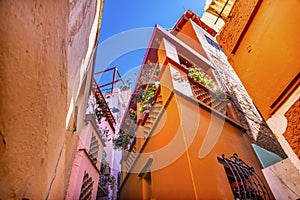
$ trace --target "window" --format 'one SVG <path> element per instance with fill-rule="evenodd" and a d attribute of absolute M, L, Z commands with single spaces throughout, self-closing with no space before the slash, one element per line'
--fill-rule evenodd
<path fill-rule="evenodd" d="M 142 191 L 143 199 L 152 199 L 152 182 L 151 173 L 151 169 L 150 169 L 153 162 L 153 158 L 149 158 L 146 163 L 142 170 L 141 171 L 138 175 L 142 180 L 142 186 L 143 190 Z"/>
<path fill-rule="evenodd" d="M 92 199 L 92 195 L 93 185 L 94 182 L 87 172 L 85 170 L 83 180 L 81 188 L 80 195 L 79 199 L 82 200 L 87 200 Z"/>
<path fill-rule="evenodd" d="M 237 154 L 235 154 L 227 159 L 223 153 L 222 158 L 218 158 L 219 162 L 223 164 L 235 199 L 243 200 L 245 199 L 249 199 L 266 200 L 271 199 L 266 188 L 264 184 L 260 178 L 255 172 L 254 168 L 249 166 L 243 161 L 239 158 Z"/>
<path fill-rule="evenodd" d="M 208 43 L 216 49 L 220 51 L 222 51 L 221 47 L 212 40 L 206 36 L 205 37 Z"/>
<path fill-rule="evenodd" d="M 94 164 L 97 164 L 98 153 L 99 149 L 99 145 L 98 140 L 97 140 L 95 135 L 93 133 L 91 140 L 89 153 L 92 160 Z"/>
<path fill-rule="evenodd" d="M 194 66 L 195 65 L 183 56 L 182 55 L 178 55 L 179 59 L 180 65 L 187 69 Z"/>

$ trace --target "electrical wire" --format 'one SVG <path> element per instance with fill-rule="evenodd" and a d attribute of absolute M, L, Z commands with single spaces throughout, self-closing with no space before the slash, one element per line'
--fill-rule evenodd
<path fill-rule="evenodd" d="M 49 196 L 51 192 L 52 186 L 56 177 L 56 175 L 59 164 L 61 157 L 64 147 L 65 143 L 65 138 L 64 141 L 60 150 L 59 156 L 57 161 L 54 173 L 54 175 L 51 181 L 47 195 L 45 199 L 48 200 Z"/>

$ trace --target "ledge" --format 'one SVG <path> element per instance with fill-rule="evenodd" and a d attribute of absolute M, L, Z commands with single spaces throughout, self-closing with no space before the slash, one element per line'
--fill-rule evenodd
<path fill-rule="evenodd" d="M 197 100 L 197 99 L 192 98 L 185 95 L 179 91 L 178 91 L 175 89 L 172 91 L 176 94 L 181 96 L 192 103 L 196 104 L 200 107 L 208 111 L 209 111 L 216 116 L 220 118 L 225 120 L 227 122 L 239 129 L 243 131 L 244 132 L 246 132 L 246 130 L 243 126 L 229 118 L 225 115 L 216 110 L 202 102 Z"/>
<path fill-rule="evenodd" d="M 90 161 L 92 165 L 96 170 L 99 174 L 100 176 L 100 171 L 97 167 L 93 162 L 86 149 L 82 148 L 83 149 L 79 149 L 79 151 L 84 151 L 85 154 Z"/>
<path fill-rule="evenodd" d="M 103 146 L 104 147 L 106 147 L 106 145 L 100 133 L 99 132 L 98 128 L 97 123 L 94 117 L 94 114 L 86 114 L 86 116 L 85 121 L 89 121 L 93 127 L 97 134 L 100 139 Z"/>
<path fill-rule="evenodd" d="M 245 133 L 246 131 L 246 129 L 236 122 L 232 120 L 225 115 L 221 113 L 207 105 L 201 102 L 200 102 L 196 99 L 194 99 L 185 95 L 179 91 L 175 90 L 173 90 L 168 98 L 167 102 L 163 105 L 164 110 L 163 108 L 162 110 L 157 117 L 157 121 L 159 121 L 169 104 L 174 95 L 174 94 L 182 96 L 184 98 L 189 101 L 210 112 L 216 116 L 222 119 L 239 129 Z M 139 153 L 133 162 L 125 177 L 121 183 L 119 189 L 118 194 L 126 182 L 131 171 L 135 165 L 138 159 L 139 159 L 140 153 L 142 153 L 146 146 L 149 140 L 150 139 L 154 129 L 156 128 L 157 124 L 158 123 L 155 123 L 152 128 L 148 136 L 145 141 L 142 145 L 140 149 Z"/>

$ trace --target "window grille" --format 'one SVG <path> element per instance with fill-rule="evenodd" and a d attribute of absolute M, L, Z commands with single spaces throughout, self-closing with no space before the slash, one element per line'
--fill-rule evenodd
<path fill-rule="evenodd" d="M 80 195 L 79 199 L 82 200 L 88 200 L 92 199 L 92 195 L 93 185 L 94 182 L 87 172 L 85 171 L 82 184 L 81 188 Z"/>
<path fill-rule="evenodd" d="M 97 164 L 98 153 L 99 149 L 99 145 L 98 140 L 97 140 L 95 135 L 93 133 L 91 140 L 90 148 L 89 153 L 92 160 L 94 164 Z"/>
<path fill-rule="evenodd" d="M 230 184 L 233 194 L 235 199 L 242 200 L 250 199 L 261 200 L 267 200 L 271 199 L 266 187 L 260 178 L 255 172 L 254 168 L 249 166 L 235 154 L 229 158 L 225 158 L 225 156 L 223 153 L 222 158 L 218 158 L 219 162 L 223 164 Z"/>

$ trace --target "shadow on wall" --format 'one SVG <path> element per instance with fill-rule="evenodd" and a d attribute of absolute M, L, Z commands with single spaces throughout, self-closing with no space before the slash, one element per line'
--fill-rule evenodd
<path fill-rule="evenodd" d="M 271 130 L 266 123 L 267 122 L 262 121 L 260 125 L 259 133 L 256 141 L 255 144 L 267 150 L 277 154 L 278 155 L 283 159 L 287 158 L 287 156 L 283 150 L 280 144 Z"/>
<path fill-rule="evenodd" d="M 241 124 L 246 130 L 247 135 L 248 135 L 251 142 L 267 150 L 276 154 L 282 158 L 283 159 L 287 158 L 287 156 L 272 131 L 269 127 L 265 121 L 256 121 L 256 122 L 252 119 L 255 123 L 260 125 L 259 126 L 258 135 L 256 140 L 255 140 L 249 124 L 246 118 L 246 114 L 242 111 L 242 109 L 235 96 L 231 94 L 231 99 L 234 104 L 234 109 L 235 109 Z M 252 120 L 251 119 L 247 119 L 250 120 Z"/>

